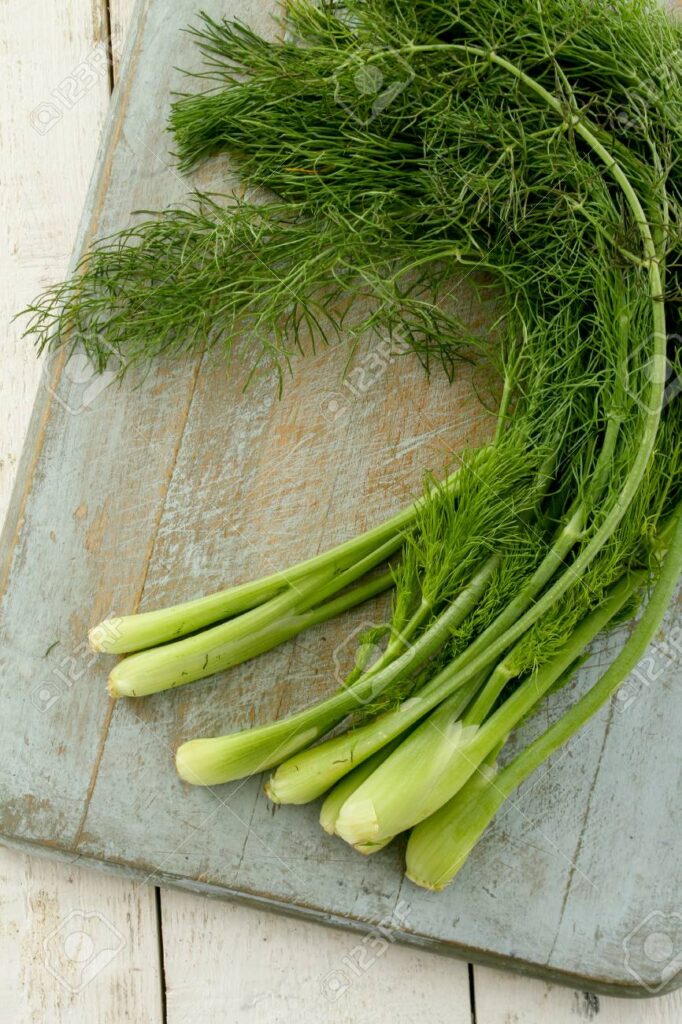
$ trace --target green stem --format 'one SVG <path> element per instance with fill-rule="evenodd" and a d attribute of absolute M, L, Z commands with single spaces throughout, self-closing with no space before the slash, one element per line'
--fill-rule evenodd
<path fill-rule="evenodd" d="M 310 748 L 282 763 L 266 785 L 266 792 L 274 803 L 306 803 L 320 796 L 346 775 L 395 742 L 402 742 L 405 733 L 432 709 L 432 704 L 426 703 L 418 694 L 370 722 L 327 741 L 318 747 Z M 479 675 L 455 691 L 448 699 L 452 715 L 462 714 L 484 679 Z"/>
<path fill-rule="evenodd" d="M 376 750 L 413 725 L 456 691 L 476 680 L 476 687 L 469 696 L 474 695 L 480 685 L 480 675 L 489 671 L 491 666 L 508 648 L 509 625 L 524 611 L 552 577 L 580 535 L 583 511 L 579 506 L 539 566 L 514 600 L 472 644 L 423 687 L 417 695 L 404 702 L 396 711 L 383 716 L 368 725 L 361 744 L 349 739 L 347 735 L 330 740 L 310 751 L 306 750 L 289 760 L 280 757 L 280 767 L 270 781 L 268 791 L 273 801 L 303 803 L 318 797 L 363 758 L 371 756 Z"/>
<path fill-rule="evenodd" d="M 277 645 L 277 635 L 288 636 L 287 616 L 292 612 L 303 613 L 348 586 L 387 559 L 394 550 L 393 540 L 389 540 L 349 568 L 330 579 L 319 572 L 266 602 L 234 619 L 173 643 L 135 654 L 119 662 L 109 675 L 109 690 L 113 697 L 140 697 L 190 683 L 235 666 L 258 653 Z"/>
<path fill-rule="evenodd" d="M 179 773 L 186 781 L 201 785 L 212 785 L 233 780 L 271 768 L 311 744 L 327 732 L 350 712 L 375 698 L 406 673 L 414 671 L 442 646 L 450 634 L 467 616 L 479 602 L 499 563 L 499 556 L 491 556 L 472 579 L 470 583 L 410 648 L 379 672 L 365 674 L 349 688 L 342 688 L 325 701 L 282 720 L 258 728 L 218 737 L 196 739 L 183 744 L 177 751 L 176 764 Z"/>
<path fill-rule="evenodd" d="M 352 845 L 379 842 L 412 827 L 432 814 L 458 792 L 485 758 L 536 705 L 548 690 L 622 608 L 645 578 L 643 573 L 631 573 L 613 588 L 608 598 L 579 624 L 559 654 L 533 672 L 483 725 L 470 724 L 453 716 L 447 702 L 433 713 L 352 795 L 340 810 L 336 824 L 336 832 Z"/>
<path fill-rule="evenodd" d="M 515 647 L 495 668 L 489 677 L 485 685 L 470 708 L 466 711 L 465 720 L 466 724 L 479 724 L 484 721 L 508 682 L 514 677 L 513 662 L 513 656 L 517 648 Z"/>
<path fill-rule="evenodd" d="M 498 810 L 520 784 L 565 743 L 574 736 L 617 691 L 622 682 L 635 667 L 656 634 L 682 572 L 682 515 L 678 515 L 670 541 L 671 547 L 663 562 L 662 570 L 645 609 L 624 647 L 595 685 L 553 725 L 534 741 L 497 775 L 488 778 L 477 773 L 451 800 L 413 830 L 407 848 L 407 876 L 418 885 L 433 890 L 441 890 L 454 878 Z"/>
<path fill-rule="evenodd" d="M 221 661 L 223 668 L 233 667 L 260 655 L 299 635 L 303 631 L 327 621 L 384 592 L 394 584 L 393 575 L 389 572 L 360 585 L 329 602 L 306 612 L 287 615 L 230 645 L 226 645 L 221 654 Z M 147 689 L 144 693 L 134 692 L 121 693 L 117 690 L 112 696 L 145 696 L 154 691 Z"/>
<path fill-rule="evenodd" d="M 394 583 L 394 576 L 390 571 L 363 583 L 325 603 L 307 611 L 295 613 L 291 620 L 297 623 L 296 634 L 311 627 L 325 622 L 390 589 Z"/>
<path fill-rule="evenodd" d="M 89 632 L 90 645 L 98 652 L 117 654 L 140 651 L 187 635 L 205 627 L 254 609 L 287 591 L 297 588 L 304 579 L 317 574 L 331 575 L 344 570 L 379 546 L 389 544 L 395 552 L 402 544 L 402 530 L 412 522 L 414 512 L 409 508 L 375 529 L 322 554 L 306 560 L 286 570 L 191 601 L 163 609 L 107 619 Z"/>
<path fill-rule="evenodd" d="M 504 798 L 497 800 L 499 789 L 499 771 L 494 758 L 489 757 L 482 763 L 456 795 L 435 812 L 412 829 L 406 848 L 406 875 L 414 884 L 432 891 L 440 891 L 453 879 L 489 824 Z"/>
<path fill-rule="evenodd" d="M 507 417 L 513 389 L 511 378 L 509 373 L 505 374 L 502 396 L 497 416 L 494 444 L 499 444 L 503 437 L 505 429 L 507 425 Z"/>
<path fill-rule="evenodd" d="M 396 711 L 369 724 L 363 745 L 348 742 L 344 736 L 325 742 L 313 751 L 306 751 L 284 764 L 285 758 L 280 758 L 280 768 L 269 784 L 271 799 L 281 802 L 306 802 L 322 794 L 331 784 L 350 770 L 360 757 L 368 757 L 377 749 L 408 728 L 443 701 L 455 690 L 468 684 L 488 669 L 507 648 L 505 641 L 509 625 L 525 609 L 551 578 L 580 535 L 582 511 L 578 510 L 571 518 L 539 566 L 514 600 L 472 644 L 428 683 L 417 696 L 408 700 Z"/>
<path fill-rule="evenodd" d="M 368 668 L 363 673 L 363 677 L 378 673 L 391 663 L 409 647 L 410 639 L 433 611 L 433 602 L 423 600 L 417 610 L 403 626 L 399 633 L 393 636 L 382 655 Z"/>

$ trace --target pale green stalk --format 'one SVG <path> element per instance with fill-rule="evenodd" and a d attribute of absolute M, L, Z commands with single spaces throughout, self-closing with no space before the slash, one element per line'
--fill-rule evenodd
<path fill-rule="evenodd" d="M 357 727 L 327 741 L 319 746 L 308 749 L 280 765 L 265 787 L 269 798 L 276 803 L 306 803 L 318 797 L 359 765 L 396 741 L 400 741 L 405 732 L 429 712 L 432 707 L 419 693 L 365 725 Z M 450 707 L 460 713 L 466 708 L 484 679 L 480 674 L 455 692 L 449 699 Z"/>
<path fill-rule="evenodd" d="M 259 606 L 285 591 L 295 590 L 301 582 L 315 574 L 332 575 L 345 569 L 374 550 L 378 546 L 393 541 L 392 551 L 396 551 L 402 544 L 401 531 L 410 524 L 414 513 L 412 508 L 402 512 L 377 528 L 337 547 L 280 572 L 197 599 L 163 609 L 107 619 L 92 629 L 89 634 L 90 643 L 94 650 L 105 653 L 120 654 L 143 650 L 186 635 Z"/>
<path fill-rule="evenodd" d="M 414 671 L 441 648 L 453 629 L 460 624 L 478 603 L 499 563 L 499 556 L 491 556 L 468 585 L 412 646 L 379 672 L 370 672 L 355 682 L 351 688 L 343 688 L 325 701 L 282 720 L 265 726 L 220 737 L 196 739 L 181 745 L 176 754 L 176 767 L 182 778 L 197 785 L 212 785 L 233 780 L 271 768 L 314 742 L 350 713 L 375 698 L 406 673 Z"/>
<path fill-rule="evenodd" d="M 302 632 L 312 627 L 323 623 L 383 593 L 393 585 L 395 577 L 389 572 L 356 587 L 349 591 L 309 611 L 288 613 L 273 623 L 221 648 L 221 660 L 224 667 L 233 667 L 260 655 L 297 636 Z M 146 695 L 155 691 L 147 690 L 144 694 L 133 692 L 127 693 L 113 692 L 110 684 L 110 691 L 114 697 L 128 696 L 133 697 Z"/>
<path fill-rule="evenodd" d="M 616 692 L 623 681 L 636 666 L 656 634 L 682 572 L 682 515 L 678 517 L 669 552 L 664 560 L 659 578 L 642 615 L 622 650 L 596 684 L 552 726 L 512 760 L 499 774 L 486 777 L 476 773 L 454 797 L 412 831 L 407 848 L 407 876 L 419 886 L 439 891 L 452 881 L 500 807 L 518 787 L 527 778 L 558 749 L 574 736 Z"/>
<path fill-rule="evenodd" d="M 412 829 L 406 851 L 406 876 L 418 886 L 439 892 L 452 880 L 487 827 L 505 797 L 499 786 L 499 768 L 494 758 L 487 758 L 477 769 L 456 795 L 433 814 Z"/>
<path fill-rule="evenodd" d="M 262 605 L 224 623 L 170 644 L 135 654 L 119 662 L 109 675 L 109 689 L 112 696 L 140 697 L 193 682 L 232 667 L 279 644 L 281 635 L 285 640 L 293 622 L 287 617 L 305 612 L 351 584 L 384 561 L 394 552 L 394 542 L 389 540 L 349 568 L 330 579 L 328 571 L 320 571 Z M 380 589 L 391 585 L 392 581 Z"/>
<path fill-rule="evenodd" d="M 386 758 L 400 741 L 396 739 L 350 772 L 328 792 L 321 806 L 319 820 L 324 831 L 331 835 L 335 835 L 335 826 L 339 811 L 344 802 L 358 787 Z"/>
<path fill-rule="evenodd" d="M 362 734 L 362 744 L 356 743 L 350 735 L 334 738 L 285 762 L 286 758 L 280 758 L 280 767 L 268 784 L 269 797 L 276 802 L 305 803 L 319 796 L 363 758 L 368 757 L 383 745 L 402 733 L 435 708 L 453 692 L 475 680 L 480 685 L 480 676 L 506 651 L 509 628 L 550 580 L 580 536 L 583 512 L 580 507 L 563 528 L 548 553 L 514 600 L 471 645 L 439 673 L 415 696 L 404 702 L 398 709 L 369 723 Z"/>
<path fill-rule="evenodd" d="M 492 750 L 533 707 L 623 606 L 643 580 L 643 573 L 632 573 L 614 587 L 609 597 L 580 623 L 559 655 L 536 670 L 483 725 L 469 724 L 450 714 L 446 704 L 427 719 L 353 794 L 340 810 L 335 831 L 351 844 L 377 842 L 406 830 L 429 816 L 455 794 Z"/>

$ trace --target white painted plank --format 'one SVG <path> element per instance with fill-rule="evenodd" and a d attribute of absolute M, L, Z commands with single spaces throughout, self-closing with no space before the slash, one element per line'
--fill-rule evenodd
<path fill-rule="evenodd" d="M 69 4 L 14 1 L 0 5 L 0 41 L 3 71 L 0 98 L 0 165 L 3 169 L 0 315 L 3 331 L 0 371 L 0 524 L 4 518 L 19 456 L 39 379 L 40 363 L 10 318 L 42 288 L 65 273 L 109 100 L 109 82 L 106 59 L 106 18 L 101 0 L 74 0 Z M 4 850 L 0 848 L 0 1002 L 3 1020 L 24 1024 L 30 1022 L 68 1024 L 89 1020 L 104 1024 L 133 1020 L 141 1024 L 160 1024 L 162 1016 L 157 928 L 153 888 L 140 890 L 121 879 Z"/>
<path fill-rule="evenodd" d="M 678 992 L 665 996 L 648 1000 L 627 1000 L 589 994 L 490 969 L 475 967 L 474 972 L 476 999 L 476 1024 L 577 1024 L 581 1021 L 592 1021 L 596 1024 L 678 1024 L 682 1018 L 682 994 Z M 661 961 L 661 969 L 665 970 L 665 963 Z"/>
<path fill-rule="evenodd" d="M 470 1024 L 470 1016 L 466 965 L 391 944 L 390 929 L 378 930 L 363 938 L 235 905 L 198 900 L 190 894 L 163 893 L 163 920 L 168 1024 L 212 1024 L 219 1021 L 234 1024 L 270 1024 L 289 1021 L 370 1024 L 380 1021 L 405 1024 L 424 1019 L 434 1024 Z"/>
<path fill-rule="evenodd" d="M 151 889 L 140 890 L 115 877 L 2 849 L 0 860 L 1 915 L 0 920 L 0 1001 L 2 1020 L 16 1024 L 120 1024 L 125 1020 L 139 1024 L 160 1024 L 162 1016 L 154 895 Z"/>
<path fill-rule="evenodd" d="M 44 286 L 63 275 L 69 257 L 108 102 L 109 88 L 106 58 L 106 19 L 102 18 L 99 0 L 76 0 L 68 4 L 38 0 L 10 0 L 0 6 L 0 55 L 3 71 L 0 80 L 0 110 L 2 162 L 0 273 L 4 286 L 0 291 L 0 320 L 3 332 L 2 351 L 5 371 L 0 378 L 0 522 L 4 518 L 16 466 L 38 383 L 40 368 L 32 348 L 21 337 L 21 326 L 10 319 Z"/>

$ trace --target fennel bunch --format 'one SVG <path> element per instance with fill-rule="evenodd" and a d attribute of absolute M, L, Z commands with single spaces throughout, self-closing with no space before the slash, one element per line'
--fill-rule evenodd
<path fill-rule="evenodd" d="M 252 657 L 386 589 L 394 588 L 382 654 L 372 665 L 362 655 L 344 685 L 316 706 L 245 732 L 190 740 L 177 751 L 177 769 L 188 782 L 211 785 L 275 767 L 266 790 L 275 801 L 299 803 L 324 795 L 323 825 L 366 854 L 412 827 L 407 870 L 417 883 L 439 889 L 451 879 L 501 801 L 610 696 L 655 632 L 681 568 L 680 522 L 682 426 L 679 404 L 682 174 L 677 156 L 682 128 L 682 30 L 650 0 L 420 0 L 407 6 L 395 0 L 294 1 L 288 8 L 286 40 L 270 43 L 240 24 L 203 17 L 193 32 L 204 59 L 202 90 L 175 99 L 170 124 L 180 165 L 187 170 L 222 149 L 231 152 L 254 199 L 198 195 L 95 244 L 71 279 L 49 290 L 30 308 L 28 329 L 40 348 L 81 344 L 101 370 L 119 352 L 126 366 L 207 346 L 231 350 L 238 333 L 249 331 L 252 372 L 273 368 L 282 383 L 292 352 L 371 330 L 406 343 L 428 371 L 436 359 L 451 376 L 476 347 L 501 378 L 501 398 L 495 438 L 440 483 L 429 479 L 416 503 L 367 533 L 271 577 L 94 629 L 92 643 L 107 653 L 135 652 L 112 670 L 111 693 L 133 697 L 188 683 Z M 652 596 L 627 649 L 556 727 L 501 771 L 496 767 L 509 733 L 582 663 L 595 636 L 633 614 L 647 589 Z M 482 345 L 448 309 L 447 294 L 464 267 L 487 271 L 503 298 L 494 344 Z"/>

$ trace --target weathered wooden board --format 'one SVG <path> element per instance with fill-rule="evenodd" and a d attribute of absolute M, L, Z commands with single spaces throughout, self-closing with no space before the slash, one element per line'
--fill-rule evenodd
<path fill-rule="evenodd" d="M 674 987 L 680 964 L 679 784 L 682 701 L 672 685 L 679 671 L 680 612 L 672 613 L 652 661 L 616 702 L 519 794 L 488 834 L 454 886 L 435 897 L 402 882 L 400 846 L 364 860 L 319 832 L 315 807 L 272 810 L 257 779 L 207 792 L 182 786 L 173 772 L 172 751 L 180 740 L 284 714 L 333 686 L 333 651 L 377 609 L 367 608 L 218 679 L 142 702 L 110 704 L 104 691 L 108 660 L 92 658 L 82 642 L 88 626 L 113 610 L 123 612 L 184 598 L 284 565 L 383 519 L 417 489 L 424 466 L 438 469 L 450 451 L 481 440 L 491 425 L 466 378 L 453 387 L 436 377 L 428 388 L 413 362 L 401 359 L 374 371 L 376 386 L 355 397 L 340 382 L 346 355 L 339 347 L 299 364 L 281 402 L 265 378 L 243 395 L 244 372 L 213 356 L 191 363 L 160 366 L 139 387 L 103 388 L 76 363 L 55 359 L 47 368 L 3 539 L 1 563 L 2 833 L 6 841 L 109 864 L 137 876 L 238 899 L 365 931 L 389 921 L 398 939 L 588 987 L 644 996 Z M 181 80 L 170 68 L 193 62 L 189 39 L 179 31 L 196 13 L 193 0 L 168 6 L 149 0 L 138 12 L 96 181 L 91 192 L 79 243 L 129 222 L 130 209 L 161 206 L 182 194 L 187 185 L 172 168 L 163 129 L 169 93 Z M 455 298 L 474 323 L 487 319 L 464 281 Z M 230 10 L 263 29 L 266 16 L 257 4 L 238 3 Z"/>

